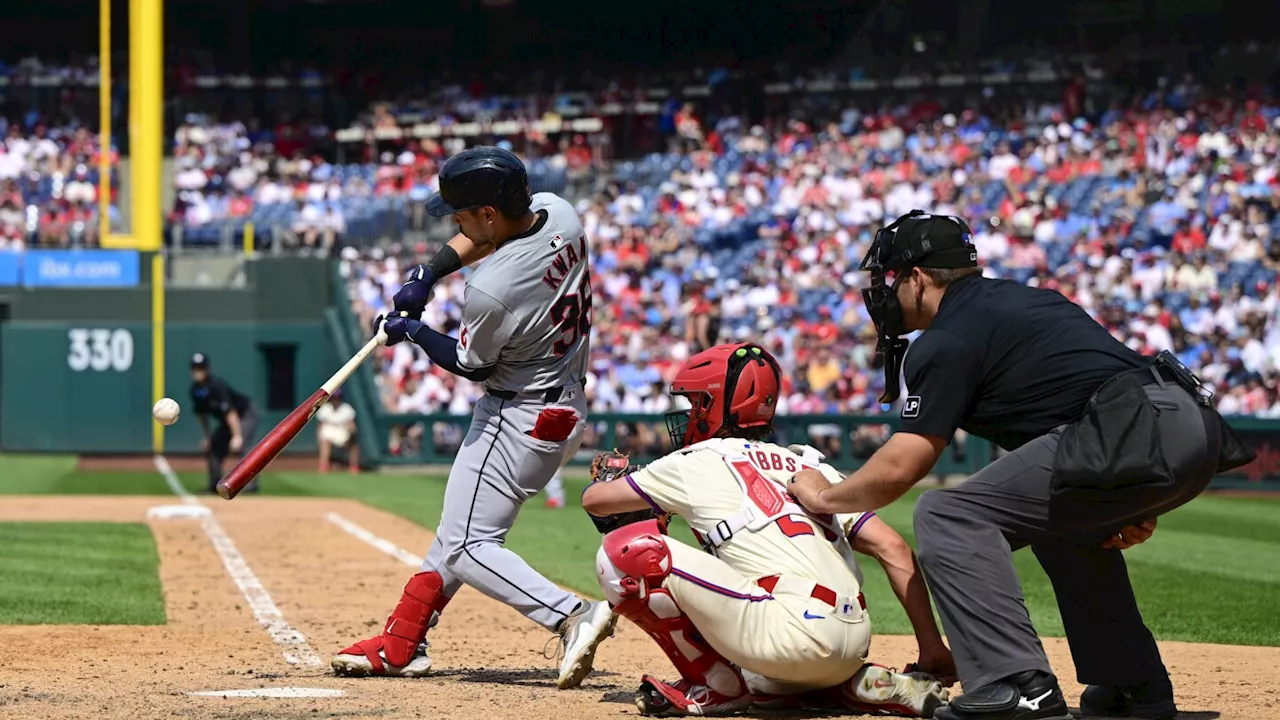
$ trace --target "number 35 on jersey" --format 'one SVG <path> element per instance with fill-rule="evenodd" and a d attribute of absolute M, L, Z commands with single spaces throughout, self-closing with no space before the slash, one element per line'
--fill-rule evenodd
<path fill-rule="evenodd" d="M 553 350 L 558 357 L 564 355 L 577 344 L 580 338 L 589 336 L 592 320 L 592 295 L 589 269 L 584 267 L 581 281 L 574 291 L 561 296 L 551 308 L 551 318 L 561 333 L 561 338 L 553 345 Z M 567 243 L 543 276 L 543 283 L 554 289 L 559 289 L 571 268 L 587 258 L 587 242 L 585 236 L 580 236 L 577 244 Z M 552 248 L 559 247 L 563 240 L 559 234 L 551 239 Z"/>

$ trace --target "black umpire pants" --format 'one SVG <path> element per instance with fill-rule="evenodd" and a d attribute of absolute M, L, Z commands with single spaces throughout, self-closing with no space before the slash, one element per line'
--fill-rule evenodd
<path fill-rule="evenodd" d="M 1027 610 L 1010 552 L 1029 546 L 1052 582 L 1080 684 L 1137 684 L 1167 674 L 1155 642 L 1138 609 L 1121 550 L 1102 548 L 1100 543 L 1123 528 L 1171 511 L 1202 493 L 1216 472 L 1220 440 L 1215 412 L 1201 408 L 1187 391 L 1162 378 L 1142 388 L 1159 410 L 1160 447 L 1176 482 L 1161 491 L 1069 508 L 1056 507 L 1051 530 L 1050 518 L 1052 473 L 1061 427 L 998 459 L 957 487 L 925 492 L 916 505 L 914 522 L 921 566 L 936 603 L 964 690 L 971 691 L 1018 672 L 1033 669 L 1053 674 Z"/>
<path fill-rule="evenodd" d="M 208 450 L 206 456 L 208 471 L 208 492 L 214 492 L 217 484 L 222 479 L 224 461 L 230 453 L 231 430 L 223 419 L 211 434 Z M 256 408 L 251 405 L 239 418 L 240 422 L 242 442 L 241 453 L 246 452 L 255 442 L 258 419 Z M 258 488 L 256 477 L 246 488 L 246 492 L 255 492 Z"/>

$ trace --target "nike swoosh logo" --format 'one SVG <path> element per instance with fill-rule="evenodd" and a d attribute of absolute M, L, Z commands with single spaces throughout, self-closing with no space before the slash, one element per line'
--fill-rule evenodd
<path fill-rule="evenodd" d="M 811 614 L 808 610 L 804 610 L 804 619 L 822 619 L 826 616 Z"/>

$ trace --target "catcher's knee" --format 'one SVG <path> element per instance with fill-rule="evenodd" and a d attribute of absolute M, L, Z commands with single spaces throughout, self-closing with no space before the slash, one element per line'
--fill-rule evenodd
<path fill-rule="evenodd" d="M 673 569 L 673 559 L 659 521 L 650 520 L 625 526 L 606 534 L 597 555 L 597 572 L 605 594 L 617 614 L 628 619 L 642 629 L 660 646 L 684 679 L 735 697 L 745 691 L 737 668 L 708 643 L 663 584 Z"/>
<path fill-rule="evenodd" d="M 604 535 L 601 546 L 597 553 L 596 568 L 602 589 L 610 603 L 615 606 L 630 598 L 645 598 L 651 589 L 660 587 L 672 568 L 672 558 L 659 522 L 655 519 L 626 525 Z"/>

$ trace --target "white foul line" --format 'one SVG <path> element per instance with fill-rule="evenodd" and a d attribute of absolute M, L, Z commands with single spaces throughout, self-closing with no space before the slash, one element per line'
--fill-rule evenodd
<path fill-rule="evenodd" d="M 322 666 L 323 662 L 316 652 L 310 647 L 304 635 L 286 621 L 266 590 L 213 515 L 209 513 L 201 518 L 202 527 L 221 559 L 227 571 L 245 598 L 258 622 L 281 649 L 283 657 L 289 664 L 312 667 Z M 155 455 L 155 466 L 171 489 L 185 504 L 202 505 L 201 501 L 183 487 L 168 461 L 161 455 Z"/>
<path fill-rule="evenodd" d="M 414 567 L 421 567 L 424 558 L 415 555 L 387 540 L 375 535 L 364 528 L 346 519 L 334 511 L 326 514 L 326 519 L 348 533 L 405 564 Z"/>

